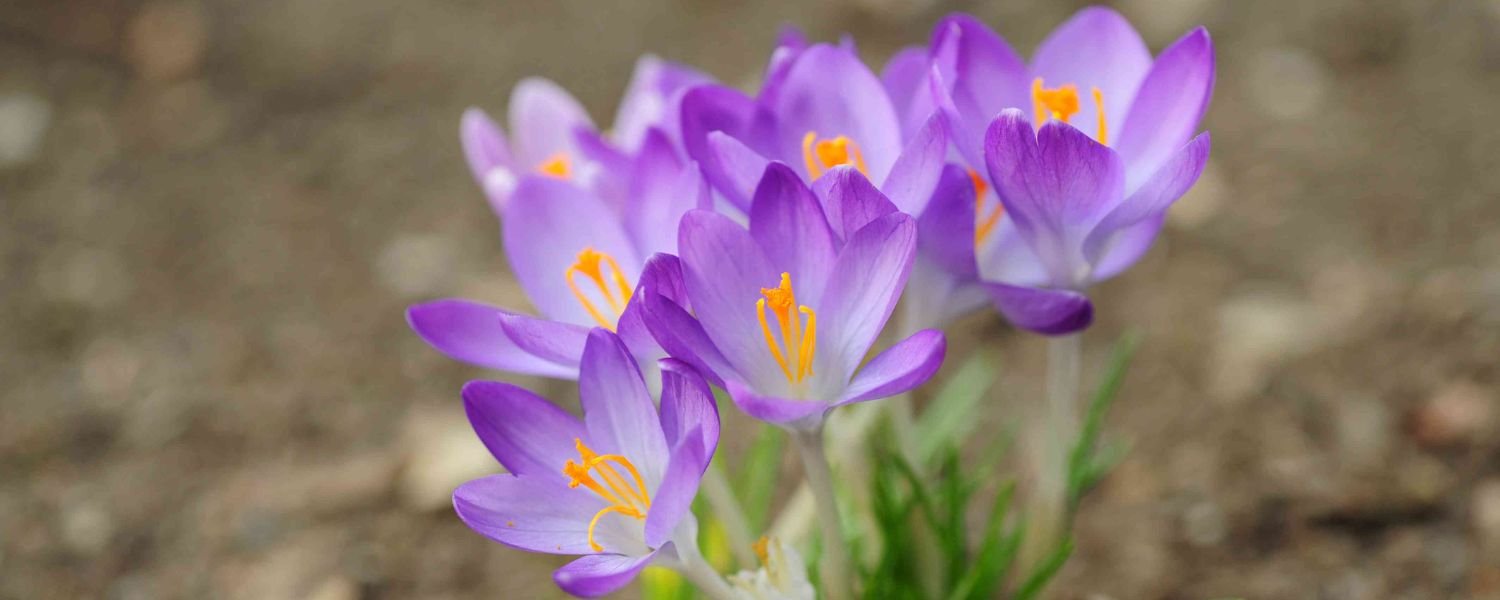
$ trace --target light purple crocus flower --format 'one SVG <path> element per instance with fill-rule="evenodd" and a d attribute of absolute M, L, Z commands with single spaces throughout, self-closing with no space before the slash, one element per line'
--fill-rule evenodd
<path fill-rule="evenodd" d="M 810 429 L 820 425 L 825 412 L 839 405 L 881 398 L 911 389 L 928 379 L 940 366 L 946 346 L 941 331 L 920 330 L 863 364 L 865 357 L 890 316 L 910 272 L 916 241 L 916 225 L 852 166 L 831 169 L 824 205 L 793 168 L 772 162 L 757 187 L 750 206 L 748 230 L 723 215 L 697 210 L 684 215 L 679 232 L 680 258 L 660 254 L 647 266 L 655 285 L 642 287 L 647 324 L 668 353 L 696 366 L 728 391 L 738 406 L 751 416 L 792 428 Z"/>
<path fill-rule="evenodd" d="M 471 382 L 462 390 L 466 412 L 479 438 L 508 472 L 463 483 L 453 494 L 456 513 L 474 531 L 513 548 L 543 553 L 583 556 L 555 571 L 554 580 L 565 592 L 586 597 L 602 596 L 625 586 L 647 565 L 681 566 L 684 561 L 701 560 L 696 543 L 697 524 L 689 509 L 719 439 L 719 420 L 711 392 L 697 371 L 676 361 L 664 360 L 659 411 L 633 358 L 618 337 L 601 328 L 591 331 L 584 353 L 579 391 L 584 417 L 580 420 L 543 398 L 515 385 L 495 382 Z"/>
<path fill-rule="evenodd" d="M 1043 333 L 1065 334 L 1088 326 L 1093 309 L 1082 292 L 1091 284 L 1116 275 L 1140 259 L 1155 238 L 1169 206 L 1190 188 L 1207 161 L 1208 134 L 1193 137 L 1210 98 L 1215 77 L 1212 41 L 1201 27 L 1168 46 L 1155 61 L 1131 25 L 1111 9 L 1095 7 L 1081 11 L 1046 38 L 1028 67 L 999 36 L 970 16 L 956 15 L 939 22 L 928 50 L 905 50 L 885 69 L 884 80 L 889 89 L 924 89 L 932 93 L 903 97 L 907 124 L 938 106 L 953 126 L 952 140 L 974 181 L 969 207 L 932 208 L 932 230 L 954 232 L 931 241 L 952 246 L 939 251 L 948 256 L 975 254 L 974 268 L 959 271 L 959 289 L 970 270 L 1003 313 L 1018 326 Z M 956 246 L 963 230 L 972 232 L 973 246 L 967 251 Z M 1017 126 L 1024 122 L 1035 134 L 1027 137 Z"/>
<path fill-rule="evenodd" d="M 695 164 L 685 159 L 666 125 L 676 123 L 663 114 L 673 110 L 683 85 L 699 80 L 692 74 L 659 62 L 643 59 L 617 122 L 616 139 L 637 146 L 627 153 L 594 134 L 574 102 L 554 86 L 534 80 L 519 85 L 511 107 L 517 139 L 517 156 L 542 156 L 543 151 L 580 152 L 596 176 L 584 182 L 571 165 L 553 172 L 521 174 L 500 197 L 487 188 L 501 216 L 503 242 L 510 267 L 541 318 L 468 300 L 446 299 L 415 305 L 408 310 L 409 325 L 429 344 L 455 359 L 508 372 L 563 378 L 575 378 L 588 329 L 598 326 L 618 332 L 645 366 L 652 368 L 661 354 L 630 301 L 647 257 L 656 252 L 675 252 L 677 219 L 687 210 L 712 207 L 712 197 Z M 476 121 L 473 111 L 465 117 L 464 143 L 477 177 L 515 177 L 503 159 L 505 146 L 497 128 Z"/>

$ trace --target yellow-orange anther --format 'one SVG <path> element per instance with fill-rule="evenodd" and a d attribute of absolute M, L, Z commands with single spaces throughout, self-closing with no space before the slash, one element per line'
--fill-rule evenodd
<path fill-rule="evenodd" d="M 862 173 L 868 175 L 868 171 L 861 151 L 857 143 L 847 137 L 842 135 L 829 139 L 819 139 L 816 132 L 808 131 L 803 138 L 803 151 L 804 159 L 809 175 L 813 179 L 817 179 L 828 170 L 841 165 L 852 165 Z"/>
<path fill-rule="evenodd" d="M 986 181 L 975 171 L 971 169 L 969 173 L 975 190 L 975 218 L 974 243 L 977 247 L 990 235 L 998 224 L 1004 213 L 1003 206 L 997 201 L 987 215 L 985 209 L 985 197 L 989 187 Z"/>
<path fill-rule="evenodd" d="M 586 247 L 578 253 L 576 262 L 566 270 L 564 275 L 570 289 L 580 303 L 594 320 L 602 327 L 614 331 L 616 322 L 631 298 L 632 288 L 616 260 L 607 253 L 600 252 L 591 247 Z M 580 274 L 591 281 L 613 313 L 612 318 L 608 318 L 580 287 L 575 276 Z M 605 266 L 609 268 L 609 274 L 605 274 Z"/>
<path fill-rule="evenodd" d="M 1068 124 L 1072 116 L 1080 111 L 1081 107 L 1077 86 L 1069 83 L 1056 88 L 1044 88 L 1043 79 L 1039 77 L 1033 81 L 1032 90 L 1036 127 L 1040 128 L 1048 118 L 1054 118 Z M 1090 92 L 1096 105 L 1098 125 L 1096 139 L 1106 146 L 1108 142 L 1106 113 L 1102 91 L 1095 86 Z"/>
<path fill-rule="evenodd" d="M 601 552 L 604 548 L 594 540 L 594 530 L 603 516 L 614 513 L 641 520 L 645 519 L 651 505 L 650 497 L 644 481 L 637 469 L 629 460 L 619 455 L 599 455 L 575 437 L 575 445 L 580 455 L 580 461 L 567 460 L 562 472 L 570 478 L 569 488 L 582 486 L 594 492 L 610 504 L 593 516 L 588 529 L 588 541 L 594 552 Z M 628 481 L 614 466 L 621 466 L 629 473 L 633 481 Z M 598 475 L 598 480 L 592 476 L 591 472 Z"/>
<path fill-rule="evenodd" d="M 552 155 L 542 163 L 535 168 L 537 172 L 544 175 L 560 179 L 570 179 L 572 172 L 571 163 L 569 155 L 564 152 L 559 152 Z"/>
<path fill-rule="evenodd" d="M 763 298 L 757 300 L 757 314 L 769 350 L 790 383 L 798 383 L 812 375 L 816 343 L 816 314 L 811 308 L 797 305 L 789 273 L 782 273 L 778 288 L 761 288 Z M 770 327 L 766 314 L 768 306 L 777 321 L 780 334 L 779 340 Z M 808 317 L 804 328 L 801 318 L 802 314 Z"/>

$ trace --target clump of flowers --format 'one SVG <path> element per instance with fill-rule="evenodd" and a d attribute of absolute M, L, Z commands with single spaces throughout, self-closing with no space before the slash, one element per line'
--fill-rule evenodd
<path fill-rule="evenodd" d="M 860 60 L 851 41 L 817 45 L 787 31 L 772 50 L 761 89 L 747 95 L 696 71 L 649 57 L 641 59 L 610 133 L 600 133 L 581 106 L 552 82 L 523 80 L 511 98 L 508 131 L 477 108 L 463 114 L 459 134 L 474 178 L 500 220 L 505 252 L 533 310 L 447 298 L 410 307 L 407 320 L 422 339 L 450 357 L 503 372 L 575 380 L 581 416 L 511 383 L 472 381 L 460 394 L 475 432 L 506 472 L 466 483 L 453 493 L 457 515 L 480 535 L 524 551 L 579 556 L 553 574 L 560 589 L 585 598 L 615 592 L 651 566 L 669 568 L 710 598 L 1034 597 L 1067 559 L 1072 543 L 1066 525 L 1080 495 L 1107 472 L 1113 453 L 1096 448 L 1100 423 L 1130 352 L 1124 343 L 1089 403 L 1080 408 L 1079 332 L 1092 323 L 1091 284 L 1120 274 L 1142 257 L 1162 229 L 1165 213 L 1195 182 L 1209 159 L 1209 135 L 1196 133 L 1214 84 L 1213 43 L 1200 27 L 1153 57 L 1132 26 L 1110 9 L 1089 7 L 1051 33 L 1028 63 L 979 20 L 958 14 L 938 22 L 928 45 L 903 49 L 877 75 Z M 1048 387 L 1040 422 L 1025 426 L 1029 475 L 1019 492 L 1001 470 L 965 468 L 958 457 L 994 379 L 981 350 L 966 358 L 918 416 L 911 400 L 950 357 L 943 327 L 988 304 L 1016 327 L 1048 338 Z M 750 443 L 747 457 L 718 456 L 721 398 L 765 427 L 735 433 Z M 802 480 L 774 520 L 768 509 L 779 483 L 781 441 L 791 440 L 802 459 Z M 648 596 L 682 593 L 681 579 L 647 577 Z"/>

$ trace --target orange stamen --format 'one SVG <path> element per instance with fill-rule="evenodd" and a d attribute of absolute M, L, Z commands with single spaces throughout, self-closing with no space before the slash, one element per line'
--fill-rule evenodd
<path fill-rule="evenodd" d="M 1055 88 L 1045 88 L 1041 77 L 1033 80 L 1032 93 L 1036 127 L 1040 128 L 1050 117 L 1067 123 L 1081 108 L 1077 85 L 1068 84 Z M 1098 125 L 1096 139 L 1103 145 L 1108 145 L 1108 128 L 1102 91 L 1094 86 L 1090 91 L 1096 106 Z"/>
<path fill-rule="evenodd" d="M 815 180 L 823 175 L 827 170 L 844 165 L 854 165 L 861 173 L 869 175 L 860 147 L 852 139 L 842 135 L 829 139 L 818 139 L 816 132 L 808 131 L 803 138 L 803 155 L 806 167 L 811 178 Z"/>
<path fill-rule="evenodd" d="M 799 383 L 813 374 L 813 365 L 816 343 L 816 314 L 810 307 L 797 305 L 789 273 L 782 273 L 778 288 L 761 288 L 763 298 L 757 300 L 756 308 L 759 321 L 769 350 L 790 383 Z M 777 321 L 780 332 L 780 340 L 773 334 L 766 315 L 768 305 Z M 796 369 L 791 366 L 792 348 L 796 348 Z M 801 317 L 804 313 L 807 317 L 806 327 L 802 326 Z"/>
<path fill-rule="evenodd" d="M 985 196 L 989 188 L 987 182 L 975 171 L 971 169 L 969 173 L 975 190 L 975 218 L 974 241 L 976 247 L 980 244 L 991 234 L 1003 215 L 1004 208 L 998 201 L 986 217 L 985 212 Z"/>
<path fill-rule="evenodd" d="M 572 173 L 570 157 L 566 152 L 559 152 L 552 155 L 542 163 L 536 167 L 536 171 L 541 174 L 552 177 L 565 180 L 570 178 Z"/>
<path fill-rule="evenodd" d="M 609 254 L 598 251 L 591 247 L 586 247 L 577 254 L 577 261 L 566 270 L 564 275 L 570 289 L 583 307 L 600 326 L 614 331 L 615 323 L 623 312 L 632 295 L 632 288 L 616 260 Z M 600 294 L 613 313 L 613 318 L 607 318 L 578 285 L 574 274 L 581 274 L 594 283 Z M 603 266 L 608 266 L 610 272 L 607 283 Z"/>
<path fill-rule="evenodd" d="M 595 514 L 588 528 L 588 541 L 594 552 L 603 552 L 603 547 L 594 540 L 594 532 L 601 518 L 608 513 L 616 513 L 643 521 L 651 505 L 650 496 L 643 479 L 634 465 L 621 455 L 598 455 L 579 439 L 575 437 L 575 445 L 580 455 L 581 463 L 569 459 L 563 468 L 563 473 L 570 478 L 569 488 L 584 486 L 611 504 Z M 618 465 L 626 469 L 633 479 L 633 486 L 613 466 Z M 602 485 L 589 474 L 592 469 L 606 484 Z"/>

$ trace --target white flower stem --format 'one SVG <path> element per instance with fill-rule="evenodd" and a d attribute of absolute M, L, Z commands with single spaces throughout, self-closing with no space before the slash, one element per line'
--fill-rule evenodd
<path fill-rule="evenodd" d="M 848 552 L 843 539 L 840 515 L 830 467 L 823 445 L 823 428 L 820 424 L 815 430 L 793 431 L 804 466 L 805 476 L 812 492 L 823 534 L 822 546 L 821 575 L 823 597 L 829 600 L 848 600 L 851 596 Z"/>
<path fill-rule="evenodd" d="M 677 566 L 677 571 L 690 581 L 705 595 L 716 600 L 734 600 L 735 595 L 722 576 L 709 565 L 701 556 L 695 553 L 682 558 Z"/>
<path fill-rule="evenodd" d="M 742 506 L 735 494 L 722 468 L 717 464 L 711 464 L 704 475 L 702 489 L 716 517 L 723 524 L 732 552 L 742 568 L 753 568 L 757 562 L 753 549 L 753 535 Z"/>
<path fill-rule="evenodd" d="M 1043 427 L 1033 429 L 1038 433 L 1030 441 L 1029 455 L 1032 466 L 1032 479 L 1035 485 L 1030 502 L 1031 529 L 1022 552 L 1022 564 L 1028 567 L 1034 566 L 1053 550 L 1064 535 L 1068 516 L 1067 477 L 1069 446 L 1078 435 L 1079 423 L 1078 399 L 1080 382 L 1081 334 L 1048 338 L 1047 395 Z"/>

